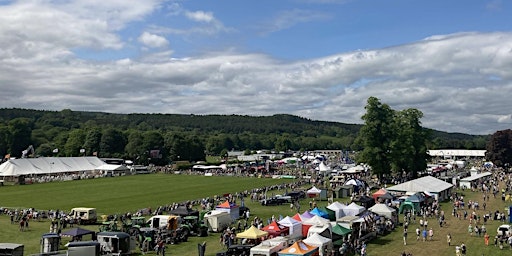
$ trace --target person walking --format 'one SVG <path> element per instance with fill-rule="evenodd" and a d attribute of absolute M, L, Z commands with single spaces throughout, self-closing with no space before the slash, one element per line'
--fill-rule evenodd
<path fill-rule="evenodd" d="M 408 233 L 407 235 L 407 229 L 404 229 L 403 235 L 403 239 L 404 245 L 407 245 L 407 237 Z"/>
<path fill-rule="evenodd" d="M 423 229 L 422 234 L 422 238 L 424 242 L 426 241 L 427 237 L 427 230 L 425 229 Z"/>
<path fill-rule="evenodd" d="M 451 242 L 452 238 L 450 233 L 448 233 L 447 236 L 447 240 L 448 246 L 451 246 Z"/>
<path fill-rule="evenodd" d="M 490 237 L 488 233 L 485 233 L 484 238 L 485 245 L 488 246 L 489 245 L 489 241 Z"/>
<path fill-rule="evenodd" d="M 418 242 L 420 239 L 421 232 L 418 226 L 416 229 L 416 238 Z"/>
<path fill-rule="evenodd" d="M 429 237 L 429 240 L 432 241 L 433 239 L 434 232 L 433 232 L 432 228 L 430 228 L 428 233 Z"/>

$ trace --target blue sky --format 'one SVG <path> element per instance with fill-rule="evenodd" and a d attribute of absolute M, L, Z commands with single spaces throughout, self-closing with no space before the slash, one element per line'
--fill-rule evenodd
<path fill-rule="evenodd" d="M 512 127 L 512 116 L 507 95 L 512 95 L 512 34 L 510 23 L 512 15 L 512 1 L 496 0 L 438 1 L 372 0 L 205 1 L 141 0 L 137 1 L 109 0 L 34 0 L 16 1 L 0 0 L 0 82 L 3 92 L 0 96 L 0 107 L 15 107 L 54 110 L 98 111 L 121 113 L 152 113 L 269 115 L 287 113 L 317 120 L 360 123 L 367 97 L 374 96 L 395 109 L 416 108 L 424 112 L 423 125 L 437 130 L 475 134 L 488 134 Z"/>

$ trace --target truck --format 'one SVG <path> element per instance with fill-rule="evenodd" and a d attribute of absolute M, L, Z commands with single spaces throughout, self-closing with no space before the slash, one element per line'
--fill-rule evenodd
<path fill-rule="evenodd" d="M 211 232 L 222 232 L 226 228 L 232 223 L 232 219 L 230 214 L 229 213 L 224 211 L 213 210 L 208 212 L 204 215 L 204 220 L 206 225 L 208 226 L 208 230 Z"/>
<path fill-rule="evenodd" d="M 73 207 L 67 217 L 71 220 L 77 220 L 79 225 L 92 224 L 96 224 L 97 222 L 97 213 L 96 208 L 78 207 L 74 208 Z"/>

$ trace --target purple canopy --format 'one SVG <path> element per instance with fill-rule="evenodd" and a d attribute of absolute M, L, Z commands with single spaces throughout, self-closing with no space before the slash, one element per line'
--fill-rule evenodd
<path fill-rule="evenodd" d="M 304 219 L 308 219 L 313 217 L 314 216 L 316 215 L 310 213 L 310 212 L 306 210 L 305 212 L 301 214 L 301 217 Z"/>

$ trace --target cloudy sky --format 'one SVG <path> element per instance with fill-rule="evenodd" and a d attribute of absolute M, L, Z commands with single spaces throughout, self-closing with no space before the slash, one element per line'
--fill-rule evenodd
<path fill-rule="evenodd" d="M 0 0 L 0 107 L 51 110 L 97 111 L 119 113 L 234 114 L 261 116 L 286 113 L 312 119 L 348 123 L 360 123 L 368 97 L 375 96 L 396 110 L 415 107 L 424 113 L 423 126 L 443 131 L 476 134 L 490 134 L 500 130 L 512 128 L 512 1 L 503 0 L 425 1 L 395 0 L 265 0 L 251 1 L 229 0 L 26 0 L 20 1 Z"/>

